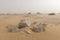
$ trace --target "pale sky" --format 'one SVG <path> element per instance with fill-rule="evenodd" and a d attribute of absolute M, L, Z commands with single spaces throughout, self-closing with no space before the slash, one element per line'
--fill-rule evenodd
<path fill-rule="evenodd" d="M 16 13 L 14 12 L 18 13 L 29 12 L 40 12 L 45 13 L 52 12 L 59 13 L 60 11 L 60 0 L 0 0 L 0 12 L 5 13 Z"/>

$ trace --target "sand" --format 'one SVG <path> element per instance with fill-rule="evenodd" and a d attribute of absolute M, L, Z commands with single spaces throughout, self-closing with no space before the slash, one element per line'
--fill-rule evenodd
<path fill-rule="evenodd" d="M 21 14 L 19 15 L 0 15 L 0 40 L 60 40 L 60 30 L 59 32 L 60 28 L 60 14 L 54 15 L 40 14 L 42 15 L 36 14 L 32 14 L 31 16 L 31 13 L 29 17 L 24 17 L 27 15 L 25 14 Z M 35 21 L 39 23 L 42 22 L 42 23 L 46 23 L 47 25 L 46 29 L 45 27 L 46 31 L 45 32 L 41 32 L 37 33 L 36 32 L 32 32 L 29 34 L 25 33 L 24 30 L 28 30 L 31 31 L 31 30 L 27 28 L 22 28 L 24 29 L 19 30 L 19 32 L 8 32 L 6 26 L 13 25 L 18 25 L 18 23 L 19 23 L 21 19 L 26 19 L 31 21 L 31 22 Z M 37 17 L 36 18 L 36 16 L 37 16 Z"/>

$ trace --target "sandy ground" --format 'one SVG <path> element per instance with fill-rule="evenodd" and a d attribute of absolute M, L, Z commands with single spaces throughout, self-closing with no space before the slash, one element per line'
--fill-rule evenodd
<path fill-rule="evenodd" d="M 23 14 L 19 15 L 0 15 L 0 40 L 60 40 L 60 30 L 59 32 L 60 28 L 60 14 L 54 15 L 41 14 L 41 15 L 36 14 L 28 15 L 30 17 L 26 17 L 26 14 L 21 15 Z M 20 30 L 19 32 L 7 32 L 7 30 L 6 26 L 9 25 L 18 25 L 18 24 L 21 19 L 26 19 L 31 21 L 31 22 L 35 21 L 39 23 L 41 22 L 46 23 L 47 23 L 46 31 L 44 32 L 34 33 L 36 32 L 31 32 L 31 34 L 27 34 L 24 32 Z M 30 30 L 27 28 L 28 29 L 25 28 L 22 30 Z"/>

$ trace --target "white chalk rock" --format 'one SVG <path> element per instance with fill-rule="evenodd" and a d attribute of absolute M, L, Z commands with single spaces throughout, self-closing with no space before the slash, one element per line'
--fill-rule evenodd
<path fill-rule="evenodd" d="M 27 30 L 24 31 L 28 34 L 31 34 L 31 31 Z"/>
<path fill-rule="evenodd" d="M 31 23 L 30 21 L 26 20 L 22 19 L 24 20 L 21 20 L 19 24 L 19 28 L 28 27 L 30 27 Z"/>

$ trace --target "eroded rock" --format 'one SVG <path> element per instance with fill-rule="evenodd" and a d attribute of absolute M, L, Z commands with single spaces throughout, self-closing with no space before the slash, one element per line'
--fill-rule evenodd
<path fill-rule="evenodd" d="M 32 28 L 32 31 L 37 32 L 45 31 L 46 24 L 42 23 L 39 24 L 35 27 Z"/>

